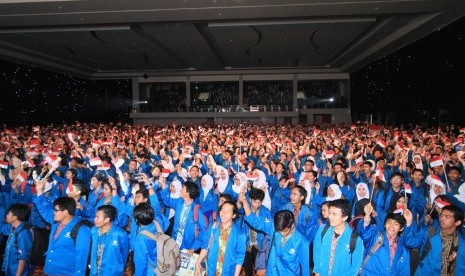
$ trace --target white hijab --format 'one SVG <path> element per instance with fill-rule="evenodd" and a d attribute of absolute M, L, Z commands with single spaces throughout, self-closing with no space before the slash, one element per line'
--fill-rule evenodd
<path fill-rule="evenodd" d="M 238 173 L 237 173 L 235 177 L 238 177 L 240 184 L 238 185 L 234 184 L 232 188 L 235 193 L 239 194 L 241 191 L 243 187 L 246 183 L 246 177 L 245 173 L 240 172 Z"/>
<path fill-rule="evenodd" d="M 332 184 L 328 186 L 334 191 L 334 197 L 329 197 L 328 195 L 327 199 L 326 197 L 327 201 L 333 201 L 341 198 L 342 197 L 342 193 L 338 184 Z"/>
<path fill-rule="evenodd" d="M 458 192 L 459 194 L 453 196 L 456 197 L 460 202 L 465 203 L 465 184 L 463 184 L 459 187 Z"/>
<path fill-rule="evenodd" d="M 218 165 L 215 168 L 215 177 L 218 178 L 218 183 L 217 187 L 220 193 L 223 193 L 226 189 L 229 183 L 228 170 L 222 166 Z M 224 179 L 221 178 L 221 172 L 224 171 L 226 175 L 226 178 Z"/>
<path fill-rule="evenodd" d="M 175 169 L 174 165 L 172 161 L 172 157 L 168 155 L 167 155 L 164 157 L 168 159 L 168 161 L 164 160 L 164 159 L 160 162 L 163 167 L 163 168 L 168 169 L 171 171 L 169 172 L 173 172 Z"/>
<path fill-rule="evenodd" d="M 206 174 L 207 175 L 202 176 L 202 180 L 204 180 L 205 178 L 206 185 L 204 188 L 202 185 L 202 189 L 204 193 L 204 200 L 205 200 L 210 190 L 212 189 L 213 185 L 213 179 L 210 175 Z"/>
<path fill-rule="evenodd" d="M 356 187 L 356 191 L 357 201 L 361 201 L 359 200 L 366 198 L 364 199 L 369 199 L 370 193 L 369 189 L 367 184 L 362 182 L 362 183 L 357 184 Z M 363 186 L 364 187 L 366 191 L 366 195 L 363 197 L 360 196 L 358 192 L 358 188 L 361 186 Z"/>
<path fill-rule="evenodd" d="M 416 170 L 417 169 L 421 169 L 421 170 L 425 169 L 423 167 L 422 156 L 419 154 L 415 154 L 413 157 L 413 161 L 415 165 Z M 415 162 L 415 158 L 419 158 L 420 161 L 418 162 L 419 163 Z"/>
<path fill-rule="evenodd" d="M 260 170 L 257 169 L 258 175 L 259 175 L 258 179 L 254 181 L 253 186 L 254 187 L 260 189 L 266 188 L 265 189 L 265 197 L 262 203 L 262 205 L 266 207 L 270 210 L 271 210 L 271 200 L 268 189 L 268 184 L 266 181 L 266 176 L 264 172 Z"/>
<path fill-rule="evenodd" d="M 170 197 L 174 199 L 176 199 L 180 197 L 180 193 L 182 186 L 181 182 L 176 178 L 174 178 L 174 179 L 171 183 L 175 188 L 175 192 L 170 193 Z M 169 219 L 171 219 L 175 214 L 175 210 L 172 208 L 170 208 L 169 213 Z"/>

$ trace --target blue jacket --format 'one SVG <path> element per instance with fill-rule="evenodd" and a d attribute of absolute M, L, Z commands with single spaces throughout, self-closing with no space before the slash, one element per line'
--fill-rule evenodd
<path fill-rule="evenodd" d="M 297 231 L 295 231 L 283 247 L 281 244 L 282 237 L 279 232 L 275 232 L 274 224 L 272 220 L 264 220 L 259 218 L 253 213 L 243 218 L 248 222 L 248 223 L 258 230 L 264 231 L 267 234 L 272 237 L 272 243 L 267 265 L 266 275 L 278 276 L 281 275 L 291 276 L 310 275 L 309 264 L 309 243 L 307 239 Z"/>
<path fill-rule="evenodd" d="M 28 260 L 32 249 L 33 240 L 31 231 L 27 230 L 22 230 L 25 224 L 23 221 L 11 234 L 12 225 L 8 224 L 3 224 L 3 219 L 0 223 L 0 234 L 9 236 L 6 245 L 4 254 L 4 258 L 2 267 L 2 271 L 5 272 L 5 275 L 15 275 L 18 268 L 19 260 Z M 21 276 L 26 276 L 30 274 L 29 265 L 26 265 Z M 17 248 L 14 246 L 15 242 L 15 233 L 17 233 L 19 232 L 18 237 Z"/>
<path fill-rule="evenodd" d="M 90 268 L 90 275 L 112 276 L 123 275 L 128 254 L 128 236 L 125 231 L 116 225 L 112 225 L 109 231 L 106 235 L 106 239 L 104 245 L 104 249 L 102 257 L 102 261 L 99 273 L 98 274 L 97 267 L 98 236 L 98 228 L 94 227 L 91 230 L 92 240 L 92 244 Z"/>
<path fill-rule="evenodd" d="M 204 237 L 208 222 L 205 218 L 201 208 L 199 208 L 198 213 L 198 219 L 196 222 L 194 219 L 194 208 L 197 202 L 193 201 L 188 212 L 187 217 L 186 224 L 184 230 L 184 234 L 180 248 L 181 249 L 192 249 L 197 250 L 202 246 Z M 169 188 L 163 189 L 160 193 L 162 197 L 163 202 L 169 207 L 174 209 L 175 211 L 174 223 L 172 233 L 172 237 L 175 241 L 177 238 L 179 228 L 179 224 L 184 203 L 184 200 L 181 198 L 174 199 L 170 197 Z M 197 236 L 194 234 L 198 233 Z"/>
<path fill-rule="evenodd" d="M 235 223 L 233 223 L 227 241 L 223 264 L 222 275 L 227 275 L 234 276 L 236 267 L 236 265 L 242 265 L 244 260 L 246 249 L 246 236 L 242 229 Z M 202 249 L 207 249 L 208 253 L 206 261 L 207 265 L 207 275 L 215 275 L 218 261 L 219 247 L 220 224 L 218 223 L 209 227 L 208 234 L 204 239 L 202 246 Z"/>
<path fill-rule="evenodd" d="M 310 209 L 305 205 L 303 205 L 300 211 L 296 222 L 295 223 L 295 228 L 311 243 L 314 238 L 319 225 L 318 222 L 318 216 Z M 293 212 L 293 207 L 291 203 L 288 203 L 280 208 L 280 210 L 288 210 Z"/>
<path fill-rule="evenodd" d="M 75 243 L 70 235 L 74 225 L 81 219 L 75 216 L 63 229 L 56 239 L 53 238 L 60 223 L 54 222 L 54 218 L 53 214 L 54 210 L 41 202 L 47 199 L 42 195 L 33 199 L 33 200 L 42 216 L 47 222 L 51 224 L 51 233 L 49 239 L 49 245 L 46 254 L 46 261 L 44 271 L 46 274 L 51 276 L 56 275 L 85 275 L 91 240 L 90 229 L 84 225 L 79 229 Z"/>
<path fill-rule="evenodd" d="M 321 234 L 324 228 L 324 224 L 318 229 L 314 243 L 313 253 L 314 263 L 314 273 L 318 273 L 322 276 L 335 275 L 345 275 L 349 276 L 353 275 L 357 275 L 363 259 L 363 252 L 364 248 L 363 243 L 360 237 L 357 238 L 356 247 L 351 257 L 350 250 L 350 242 L 352 230 L 347 223 L 344 231 L 339 238 L 334 254 L 334 262 L 331 273 L 329 275 L 329 262 L 331 250 L 331 244 L 334 232 L 334 228 L 330 226 L 322 239 Z"/>
<path fill-rule="evenodd" d="M 424 259 L 420 263 L 414 275 L 419 276 L 440 275 L 441 266 L 442 245 L 439 228 L 434 235 L 430 239 L 431 246 L 429 252 Z M 416 247 L 421 249 L 419 251 L 422 255 L 428 236 L 428 227 L 410 227 L 410 229 L 405 228 L 404 234 L 416 242 Z M 457 232 L 458 238 L 458 250 L 456 258 L 456 266 L 454 275 L 458 276 L 465 275 L 465 254 L 465 237 L 459 232 Z"/>
<path fill-rule="evenodd" d="M 155 276 L 155 271 L 151 268 L 157 266 L 157 250 L 155 241 L 139 233 L 143 230 L 146 230 L 153 233 L 157 233 L 156 228 L 153 222 L 151 224 L 144 226 L 137 227 L 137 233 L 134 239 L 134 256 L 135 272 L 135 276 Z"/>
<path fill-rule="evenodd" d="M 118 211 L 118 214 L 122 214 L 131 218 L 130 230 L 129 239 L 130 251 L 134 250 L 134 240 L 137 233 L 137 224 L 134 219 L 133 212 L 135 206 L 129 203 L 123 203 L 118 196 L 113 196 L 111 200 L 111 205 L 115 207 Z M 169 220 L 165 217 L 161 211 L 160 205 L 156 193 L 149 196 L 151 207 L 153 208 L 155 217 L 162 227 L 165 232 L 169 226 Z"/>
<path fill-rule="evenodd" d="M 378 239 L 378 235 L 382 235 L 383 239 L 383 243 L 369 259 L 362 269 L 361 275 L 387 275 L 385 276 L 394 275 L 400 275 L 398 276 L 410 275 L 410 257 L 408 249 L 404 242 L 404 236 L 398 236 L 398 242 L 397 249 L 392 263 L 392 267 L 390 267 L 390 250 L 388 238 L 385 231 L 379 231 L 378 227 L 374 225 L 368 225 L 367 227 L 363 227 L 364 221 L 362 218 L 357 226 L 358 232 L 366 247 L 365 255 L 367 255 L 376 244 Z"/>

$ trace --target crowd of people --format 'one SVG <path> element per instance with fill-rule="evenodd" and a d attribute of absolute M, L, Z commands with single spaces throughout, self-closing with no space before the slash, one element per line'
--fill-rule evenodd
<path fill-rule="evenodd" d="M 161 256 L 157 256 L 157 243 L 146 234 L 164 231 L 187 254 L 198 253 L 194 275 L 263 275 L 465 275 L 465 244 L 463 229 L 465 205 L 464 130 L 452 125 L 444 128 L 392 127 L 362 124 L 346 125 L 268 125 L 252 124 L 218 125 L 211 124 L 195 125 L 135 126 L 123 124 L 90 124 L 77 122 L 72 124 L 24 127 L 2 130 L 0 134 L 0 209 L 3 258 L 2 273 L 6 275 L 154 275 Z M 39 241 L 46 242 L 44 259 L 37 251 Z"/>
<path fill-rule="evenodd" d="M 192 107 L 195 108 L 205 106 L 215 106 L 222 107 L 230 105 L 239 105 L 239 84 L 236 82 L 233 83 L 226 83 L 200 84 L 193 90 L 192 97 Z M 201 93 L 208 93 L 208 98 L 204 99 L 199 98 Z"/>
<path fill-rule="evenodd" d="M 292 106 L 292 102 L 293 90 L 292 82 L 253 82 L 247 83 L 247 81 L 244 85 L 244 104 L 249 106 L 254 105 L 265 105 L 269 106 L 273 105 L 280 106 Z"/>

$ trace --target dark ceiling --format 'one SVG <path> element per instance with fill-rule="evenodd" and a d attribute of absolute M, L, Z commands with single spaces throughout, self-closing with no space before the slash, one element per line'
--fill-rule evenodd
<path fill-rule="evenodd" d="M 139 1 L 103 1 L 16 1 L 12 0 L 0 2 L 0 58 L 88 78 L 116 78 L 138 76 L 145 74 L 156 75 L 278 71 L 287 72 L 300 71 L 320 73 L 335 72 L 353 72 L 374 60 L 390 53 L 465 15 L 465 1 L 427 0 L 370 1 L 302 0 L 267 0 L 203 1 L 199 0 Z"/>

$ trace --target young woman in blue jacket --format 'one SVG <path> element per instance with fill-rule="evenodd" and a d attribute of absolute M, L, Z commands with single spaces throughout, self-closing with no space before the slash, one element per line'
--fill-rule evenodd
<path fill-rule="evenodd" d="M 235 203 L 231 201 L 227 201 L 223 203 L 219 209 L 220 222 L 211 225 L 204 240 L 200 254 L 195 266 L 195 275 L 200 275 L 202 270 L 201 265 L 202 261 L 206 260 L 206 265 L 207 275 L 222 275 L 239 276 L 245 256 L 246 248 L 246 235 L 238 224 L 234 223 L 237 217 L 237 208 Z"/>

